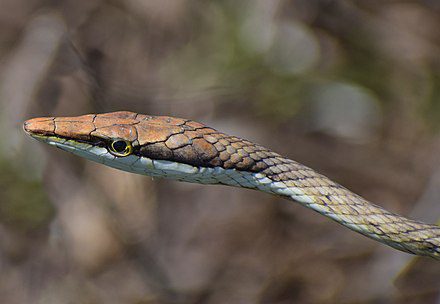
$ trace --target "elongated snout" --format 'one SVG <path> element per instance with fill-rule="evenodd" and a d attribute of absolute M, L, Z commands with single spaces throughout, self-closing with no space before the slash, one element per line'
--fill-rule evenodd
<path fill-rule="evenodd" d="M 54 118 L 52 117 L 43 117 L 41 118 L 36 118 L 30 119 L 24 122 L 23 127 L 24 131 L 31 136 L 34 135 L 38 135 L 49 136 L 54 135 L 55 129 L 55 125 Z"/>

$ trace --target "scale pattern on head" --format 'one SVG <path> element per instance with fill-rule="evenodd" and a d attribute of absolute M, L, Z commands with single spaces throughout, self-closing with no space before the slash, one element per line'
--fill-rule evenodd
<path fill-rule="evenodd" d="M 224 169 L 234 169 L 252 172 L 265 172 L 273 176 L 275 180 L 286 180 L 289 176 L 282 176 L 288 173 L 296 163 L 282 157 L 278 154 L 249 141 L 222 133 L 195 121 L 164 116 L 152 116 L 123 111 L 103 114 L 93 114 L 74 117 L 52 117 L 31 119 L 25 123 L 25 129 L 32 130 L 32 133 L 47 136 L 53 136 L 87 142 L 103 146 L 107 143 L 118 139 L 130 142 L 133 147 L 133 154 L 159 160 L 167 160 L 191 165 L 197 167 L 220 167 Z M 267 172 L 269 168 L 272 168 L 271 172 Z"/>

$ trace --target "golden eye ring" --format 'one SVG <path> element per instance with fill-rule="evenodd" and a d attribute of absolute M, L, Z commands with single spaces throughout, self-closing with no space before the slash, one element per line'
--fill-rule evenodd
<path fill-rule="evenodd" d="M 116 156 L 120 157 L 124 157 L 129 155 L 133 152 L 133 148 L 131 142 L 123 140 L 114 140 L 109 144 L 108 149 L 110 153 Z"/>

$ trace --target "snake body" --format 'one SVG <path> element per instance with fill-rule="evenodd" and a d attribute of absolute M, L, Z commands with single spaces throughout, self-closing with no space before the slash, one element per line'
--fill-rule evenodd
<path fill-rule="evenodd" d="M 34 138 L 91 160 L 125 171 L 157 177 L 169 178 L 181 181 L 205 184 L 221 184 L 258 190 L 290 199 L 316 211 L 357 232 L 402 251 L 440 259 L 440 227 L 412 220 L 393 213 L 373 204 L 326 177 L 309 168 L 250 141 L 223 133 L 195 121 L 172 117 L 144 115 L 130 112 L 114 112 L 103 114 L 92 114 L 75 117 L 51 117 L 30 119 L 24 123 L 24 130 Z"/>

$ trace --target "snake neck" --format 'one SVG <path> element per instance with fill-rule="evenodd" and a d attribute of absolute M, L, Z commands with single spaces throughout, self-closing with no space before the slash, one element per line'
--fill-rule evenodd
<path fill-rule="evenodd" d="M 368 201 L 311 169 L 287 159 L 278 169 L 269 167 L 261 172 L 252 172 L 216 167 L 199 167 L 163 160 L 151 160 L 143 158 L 142 163 L 148 169 L 144 174 L 150 175 L 148 168 L 155 172 L 162 172 L 162 177 L 193 183 L 210 184 L 220 184 L 237 187 L 253 189 L 279 196 L 292 200 L 318 212 L 350 229 L 402 251 L 414 254 L 427 255 L 439 259 L 440 251 L 440 227 L 411 220 L 388 211 Z"/>

